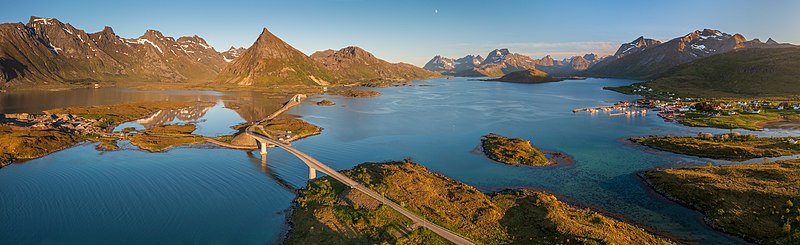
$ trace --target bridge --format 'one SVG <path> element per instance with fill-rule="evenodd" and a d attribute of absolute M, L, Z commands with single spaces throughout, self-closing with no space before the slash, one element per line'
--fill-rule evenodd
<path fill-rule="evenodd" d="M 262 157 L 262 163 L 265 163 L 266 155 L 266 149 L 270 144 L 281 148 L 294 155 L 304 162 L 309 168 L 309 179 L 315 179 L 317 170 L 329 176 L 353 189 L 358 190 L 407 217 L 413 222 L 432 231 L 442 237 L 456 244 L 475 244 L 467 239 L 449 230 L 428 221 L 424 218 L 404 208 L 395 202 L 388 199 L 382 195 L 368 188 L 361 185 L 354 180 L 306 154 L 281 141 L 270 138 L 253 131 L 254 127 L 262 122 L 270 120 L 279 114 L 300 103 L 305 97 L 305 95 L 296 95 L 289 101 L 282 108 L 258 123 L 251 125 L 246 129 L 246 133 L 257 141 L 259 146 Z"/>

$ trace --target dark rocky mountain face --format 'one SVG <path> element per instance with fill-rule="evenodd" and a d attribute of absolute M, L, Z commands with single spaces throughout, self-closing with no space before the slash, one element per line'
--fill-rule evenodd
<path fill-rule="evenodd" d="M 454 60 L 455 65 L 454 69 L 458 71 L 459 70 L 467 70 L 479 67 L 484 61 L 485 59 L 479 55 L 477 56 L 471 55 L 467 55 L 467 56 L 457 59 Z"/>
<path fill-rule="evenodd" d="M 613 56 L 618 58 L 626 55 L 642 51 L 646 49 L 655 45 L 661 44 L 661 42 L 657 40 L 644 38 L 645 37 L 641 36 L 640 37 L 629 43 L 622 44 L 618 50 L 617 50 Z"/>
<path fill-rule="evenodd" d="M 441 55 L 436 55 L 423 66 L 423 68 L 430 71 L 439 72 L 444 72 L 442 73 L 450 72 L 455 70 L 455 63 L 453 59 L 440 56 Z"/>
<path fill-rule="evenodd" d="M 171 37 L 165 37 L 159 31 L 149 30 L 137 39 L 126 39 L 118 37 L 109 26 L 99 32 L 88 34 L 84 31 L 53 18 L 31 17 L 27 24 L 15 23 L 0 24 L 0 65 L 2 86 L 7 86 L 28 84 L 32 85 L 106 81 L 122 82 L 129 81 L 153 81 L 180 82 L 209 80 L 214 77 L 224 64 L 223 57 L 199 37 L 182 37 L 177 40 Z"/>
<path fill-rule="evenodd" d="M 444 57 L 437 55 L 424 65 L 423 68 L 430 71 L 439 72 L 446 75 L 452 75 L 462 71 L 466 71 L 474 69 L 480 67 L 485 60 L 482 56 L 468 55 L 461 58 L 455 59 Z"/>
<path fill-rule="evenodd" d="M 699 59 L 727 52 L 738 49 L 767 46 L 756 40 L 748 41 L 740 34 L 729 34 L 710 29 L 695 31 L 681 37 L 676 38 L 664 43 L 641 37 L 630 43 L 622 44 L 620 48 L 615 55 L 593 66 L 587 71 L 588 75 L 597 76 L 642 79 L 652 78 L 667 71 L 673 67 Z"/>

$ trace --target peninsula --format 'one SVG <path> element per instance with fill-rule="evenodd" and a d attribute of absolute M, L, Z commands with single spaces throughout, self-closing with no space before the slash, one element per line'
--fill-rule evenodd
<path fill-rule="evenodd" d="M 766 163 L 722 166 L 708 166 L 674 169 L 658 169 L 644 173 L 641 177 L 656 190 L 669 198 L 702 211 L 706 216 L 706 222 L 723 231 L 741 236 L 753 242 L 764 244 L 795 244 L 800 238 L 800 209 L 796 206 L 800 204 L 800 160 L 796 159 Z"/>
<path fill-rule="evenodd" d="M 796 139 L 791 137 L 758 137 L 752 134 L 744 135 L 735 132 L 733 133 L 721 134 L 716 136 L 708 133 L 701 133 L 697 136 L 660 136 L 638 137 L 630 138 L 630 140 L 652 148 L 676 153 L 717 159 L 736 160 L 741 160 L 764 157 L 774 157 L 800 154 L 800 145 Z"/>
<path fill-rule="evenodd" d="M 420 165 L 409 161 L 379 163 L 364 163 L 342 173 L 347 176 L 435 223 L 458 233 L 480 244 L 531 243 L 554 244 L 564 243 L 657 244 L 668 244 L 668 242 L 632 225 L 610 218 L 587 209 L 573 207 L 560 201 L 550 193 L 528 190 L 508 190 L 487 195 L 470 186 L 431 171 Z M 342 244 L 365 243 L 374 244 L 387 242 L 395 244 L 449 244 L 445 240 L 364 194 L 350 189 L 329 177 L 322 177 L 309 182 L 306 188 L 300 191 L 291 219 L 292 227 L 285 244 L 306 244 L 311 243 Z"/>

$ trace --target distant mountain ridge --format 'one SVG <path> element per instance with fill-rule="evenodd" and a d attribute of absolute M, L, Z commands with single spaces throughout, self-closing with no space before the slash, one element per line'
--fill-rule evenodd
<path fill-rule="evenodd" d="M 353 83 L 369 81 L 389 81 L 422 79 L 438 76 L 438 74 L 404 63 L 393 64 L 380 59 L 360 48 L 350 47 L 337 51 L 319 52 L 314 59 L 306 55 L 274 35 L 265 28 L 252 46 L 246 49 L 233 47 L 223 52 L 218 52 L 199 36 L 169 37 L 156 30 L 148 30 L 139 38 L 121 38 L 109 26 L 96 33 L 86 33 L 54 18 L 43 18 L 32 16 L 27 24 L 17 23 L 0 24 L 0 87 L 54 85 L 88 85 L 101 82 L 195 82 L 213 86 L 294 85 L 324 86 L 334 83 Z"/>
<path fill-rule="evenodd" d="M 485 59 L 480 56 L 468 55 L 464 57 L 456 59 L 444 57 L 438 55 L 427 62 L 424 68 L 431 71 L 438 72 L 445 75 L 475 77 L 489 76 L 498 77 L 511 73 L 530 69 L 534 69 L 555 75 L 562 76 L 570 76 L 587 69 L 604 58 L 594 54 L 587 54 L 583 56 L 575 56 L 557 61 L 548 55 L 540 59 L 534 59 L 526 55 L 511 52 L 506 48 L 492 50 L 488 53 Z"/>
<path fill-rule="evenodd" d="M 687 63 L 696 60 L 740 49 L 758 47 L 785 46 L 774 41 L 763 43 L 757 39 L 748 41 L 740 34 L 730 34 L 711 29 L 704 29 L 695 31 L 663 43 L 656 40 L 640 37 L 629 43 L 622 44 L 614 56 L 608 58 L 588 69 L 585 74 L 589 76 L 611 77 L 641 79 L 648 79 L 656 77 L 661 74 L 678 65 Z"/>
<path fill-rule="evenodd" d="M 226 51 L 220 52 L 223 56 L 225 62 L 230 62 L 236 59 L 241 56 L 241 55 L 246 49 L 242 47 L 236 48 L 232 46 Z"/>
<path fill-rule="evenodd" d="M 128 39 L 117 36 L 110 27 L 105 27 L 101 32 L 89 33 L 53 18 L 43 18 L 32 16 L 27 24 L 17 23 L 0 23 L 0 82 L 2 86 L 30 84 L 39 84 L 76 83 L 98 81 L 122 81 L 127 80 L 180 82 L 206 80 L 215 76 L 224 64 L 223 57 L 198 36 L 174 38 L 164 36 L 158 31 L 148 30 L 141 37 Z"/>
<path fill-rule="evenodd" d="M 750 48 L 738 49 L 676 66 L 653 80 L 644 83 L 644 85 L 656 91 L 673 93 L 679 96 L 694 97 L 742 97 L 795 96 L 800 94 L 800 68 L 800 47 L 783 45 L 772 48 Z"/>

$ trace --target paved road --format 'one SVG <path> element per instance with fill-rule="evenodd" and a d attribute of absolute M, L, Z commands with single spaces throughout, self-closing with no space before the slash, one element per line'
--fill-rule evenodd
<path fill-rule="evenodd" d="M 451 231 L 436 224 L 432 223 L 372 190 L 359 184 L 359 183 L 331 168 L 308 155 L 282 142 L 268 138 L 259 134 L 251 132 L 249 127 L 247 133 L 260 141 L 278 146 L 293 154 L 303 161 L 310 167 L 322 172 L 348 186 L 353 189 L 356 189 L 366 194 L 388 206 L 412 220 L 413 222 L 425 227 L 446 239 L 456 244 L 473 244 L 472 242 Z"/>

